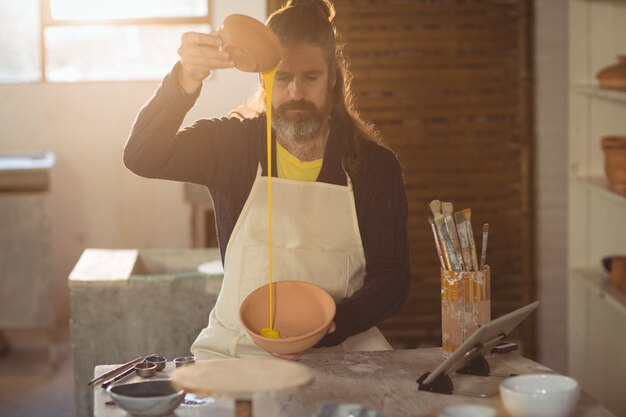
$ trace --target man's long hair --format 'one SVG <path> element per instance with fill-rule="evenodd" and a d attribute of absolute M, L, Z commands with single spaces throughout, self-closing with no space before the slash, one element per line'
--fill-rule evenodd
<path fill-rule="evenodd" d="M 285 45 L 311 44 L 320 47 L 323 52 L 330 71 L 336 71 L 336 82 L 333 89 L 329 91 L 332 100 L 331 111 L 331 120 L 340 128 L 344 143 L 344 152 L 343 165 L 353 182 L 357 182 L 362 165 L 362 154 L 358 136 L 377 143 L 382 144 L 382 139 L 379 133 L 372 124 L 363 120 L 356 109 L 354 96 L 351 87 L 352 76 L 348 63 L 343 54 L 343 44 L 341 37 L 333 23 L 335 13 L 333 4 L 328 0 L 289 0 L 283 7 L 271 14 L 266 23 Z M 232 112 L 241 115 L 261 114 L 265 109 L 264 99 L 266 93 L 260 88 L 243 107 Z"/>

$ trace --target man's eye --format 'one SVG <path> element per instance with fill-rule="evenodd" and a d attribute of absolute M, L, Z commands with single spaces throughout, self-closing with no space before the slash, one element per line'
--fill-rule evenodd
<path fill-rule="evenodd" d="M 314 81 L 318 79 L 318 76 L 306 76 L 305 79 L 309 81 Z"/>
<path fill-rule="evenodd" d="M 290 80 L 291 77 L 284 75 L 279 75 L 275 77 L 276 80 L 281 81 L 286 81 Z"/>

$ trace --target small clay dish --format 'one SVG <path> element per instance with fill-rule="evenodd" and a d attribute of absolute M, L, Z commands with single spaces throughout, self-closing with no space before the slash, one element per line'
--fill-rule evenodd
<path fill-rule="evenodd" d="M 223 41 L 222 49 L 229 53 L 235 63 L 235 67 L 245 72 L 263 72 L 272 69 L 277 66 L 281 58 L 281 45 L 277 36 L 266 26 L 261 22 L 248 16 L 239 14 L 234 14 L 226 17 L 220 30 L 220 35 Z"/>
<path fill-rule="evenodd" d="M 178 357 L 173 360 L 174 363 L 177 368 L 181 366 L 190 365 L 195 363 L 195 356 L 186 356 L 184 357 Z"/>
<path fill-rule="evenodd" d="M 138 364 L 137 363 L 134 368 L 136 372 L 140 377 L 147 378 L 154 376 L 156 372 L 157 366 L 156 364 L 148 362 L 142 362 Z"/>
<path fill-rule="evenodd" d="M 158 355 L 154 354 L 147 357 L 146 357 L 145 361 L 156 365 L 156 370 L 159 371 L 164 369 L 166 365 L 167 360 L 165 357 Z"/>

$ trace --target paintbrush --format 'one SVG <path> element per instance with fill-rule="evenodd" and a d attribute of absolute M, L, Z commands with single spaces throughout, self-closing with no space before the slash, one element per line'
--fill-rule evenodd
<path fill-rule="evenodd" d="M 440 213 L 434 216 L 434 220 L 437 230 L 440 235 L 442 244 L 442 251 L 445 255 L 449 261 L 451 268 L 450 270 L 457 271 L 462 271 L 462 261 L 457 255 L 454 249 L 452 241 L 445 224 L 444 215 Z"/>
<path fill-rule="evenodd" d="M 467 231 L 468 240 L 470 245 L 472 264 L 472 269 L 478 272 L 479 266 L 477 256 L 475 241 L 473 234 L 473 231 L 471 223 L 471 209 L 467 208 L 468 209 L 463 209 L 463 214 L 464 214 Z"/>
<path fill-rule="evenodd" d="M 442 213 L 435 215 L 434 219 L 437 230 L 441 236 L 441 241 L 444 243 L 440 246 L 444 251 L 450 261 L 451 271 L 457 271 L 459 272 L 463 270 L 463 261 L 459 258 L 454 250 L 454 247 L 444 219 Z"/>
<path fill-rule="evenodd" d="M 449 260 L 445 261 L 444 258 L 439 238 L 434 221 L 432 217 L 428 217 L 428 220 L 431 226 L 432 231 L 438 256 L 440 261 L 441 268 L 445 270 L 450 268 L 449 267 Z"/>
<path fill-rule="evenodd" d="M 485 223 L 483 227 L 483 231 L 482 246 L 481 251 L 480 270 L 484 269 L 486 258 L 487 245 L 489 229 L 489 224 Z"/>
<path fill-rule="evenodd" d="M 466 223 L 463 211 L 457 211 L 454 215 L 455 222 L 461 249 L 465 271 L 472 271 L 472 266 L 471 253 L 469 241 L 468 236 Z"/>
<path fill-rule="evenodd" d="M 448 270 L 462 271 L 462 262 L 460 262 L 455 253 L 451 239 L 446 228 L 443 214 L 441 212 L 441 204 L 440 200 L 432 200 L 429 205 L 431 210 L 436 228 L 440 241 L 440 245 L 444 258 L 447 262 Z"/>
<path fill-rule="evenodd" d="M 439 241 L 439 246 L 442 252 L 446 267 L 445 269 L 449 270 L 453 270 L 453 264 L 450 255 L 449 246 L 444 237 L 443 228 L 444 226 L 442 220 L 443 218 L 441 212 L 441 204 L 440 200 L 435 200 L 430 201 L 429 206 L 433 215 L 433 219 L 435 227 Z"/>
<path fill-rule="evenodd" d="M 441 213 L 441 204 L 440 200 L 432 200 L 429 204 L 433 216 Z"/>
<path fill-rule="evenodd" d="M 453 216 L 453 204 L 450 202 L 442 202 L 442 213 L 444 217 L 445 226 L 447 230 L 450 240 L 451 240 L 454 253 L 459 262 L 460 269 L 454 269 L 457 271 L 462 271 L 465 269 L 463 265 L 463 261 L 461 248 L 457 231 L 452 214 Z"/>

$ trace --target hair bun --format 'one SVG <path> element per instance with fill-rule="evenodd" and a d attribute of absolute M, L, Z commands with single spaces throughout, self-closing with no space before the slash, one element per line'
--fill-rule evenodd
<path fill-rule="evenodd" d="M 328 0 L 290 0 L 285 7 L 300 7 L 309 9 L 313 9 L 320 13 L 330 22 L 332 22 L 335 16 L 335 12 L 334 5 Z"/>

